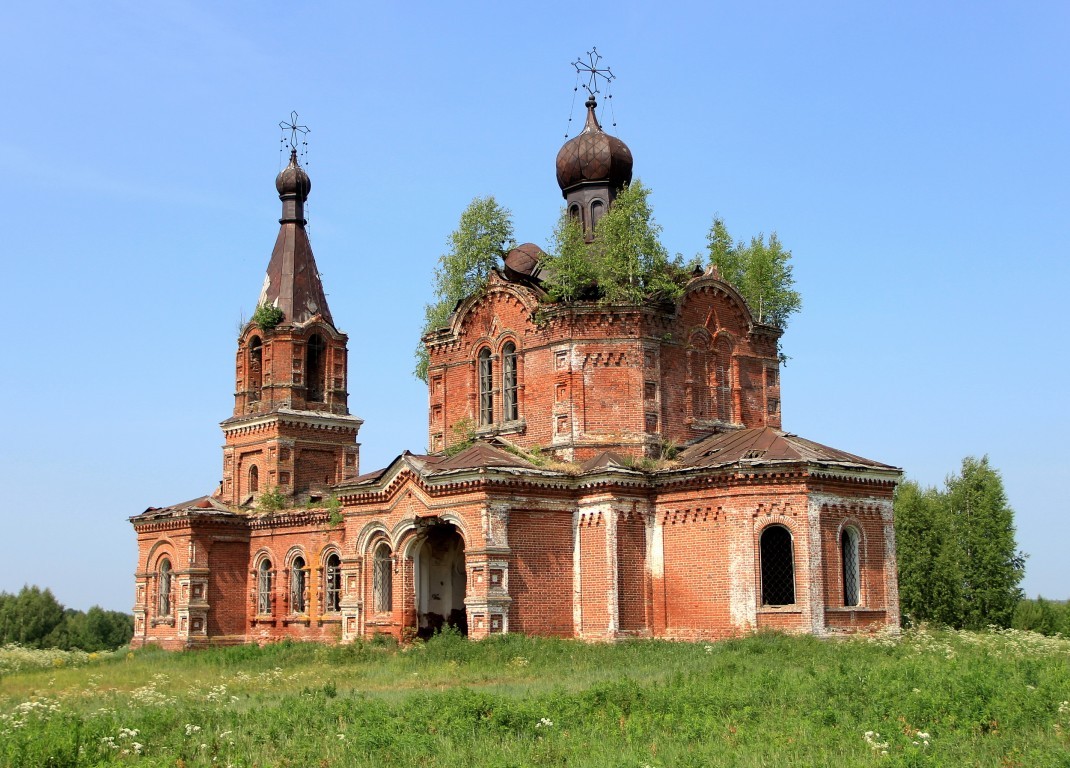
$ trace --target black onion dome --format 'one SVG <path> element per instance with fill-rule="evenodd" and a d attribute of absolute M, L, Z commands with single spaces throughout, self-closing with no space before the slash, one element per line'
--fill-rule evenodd
<path fill-rule="evenodd" d="M 278 175 L 276 179 L 276 187 L 280 196 L 296 196 L 302 200 L 306 199 L 310 191 L 311 185 L 310 178 L 298 163 L 296 150 L 291 150 L 290 163 Z"/>
<path fill-rule="evenodd" d="M 623 141 L 604 132 L 595 115 L 596 100 L 592 97 L 586 103 L 588 111 L 585 127 L 582 132 L 564 144 L 558 153 L 556 162 L 557 180 L 563 192 L 583 182 L 597 182 L 606 183 L 616 190 L 631 182 L 633 161 L 631 152 Z"/>

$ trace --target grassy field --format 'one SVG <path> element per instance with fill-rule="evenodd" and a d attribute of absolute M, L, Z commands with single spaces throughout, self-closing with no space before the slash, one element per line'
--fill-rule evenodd
<path fill-rule="evenodd" d="M 285 643 L 264 648 L 244 647 L 180 654 L 152 651 L 94 655 L 0 649 L 0 765 L 39 768 L 54 766 L 197 766 L 341 768 L 345 766 L 920 766 L 1070 766 L 1070 640 L 1014 631 L 975 633 L 917 631 L 901 637 L 827 641 L 765 634 L 711 645 L 641 641 L 604 645 L 509 636 L 473 644 L 450 634 L 407 648 L 368 644 L 334 647 Z"/>

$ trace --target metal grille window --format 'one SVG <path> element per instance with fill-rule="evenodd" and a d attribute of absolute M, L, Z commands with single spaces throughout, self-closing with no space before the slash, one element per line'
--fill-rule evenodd
<path fill-rule="evenodd" d="M 492 424 L 494 420 L 493 397 L 493 370 L 490 348 L 484 348 L 478 354 L 479 400 L 479 424 L 484 425 Z"/>
<path fill-rule="evenodd" d="M 503 349 L 503 416 L 506 421 L 514 421 L 519 418 L 518 397 L 517 356 L 516 347 L 511 341 Z"/>
<path fill-rule="evenodd" d="M 306 609 L 305 598 L 305 585 L 306 579 L 305 562 L 303 558 L 299 556 L 294 558 L 291 568 L 290 601 L 291 613 L 304 613 Z"/>
<path fill-rule="evenodd" d="M 385 543 L 381 543 L 375 551 L 373 570 L 373 597 L 374 609 L 378 612 L 388 612 L 392 610 L 392 562 L 389 546 Z"/>
<path fill-rule="evenodd" d="M 271 601 L 271 589 L 272 583 L 271 562 L 266 559 L 261 561 L 257 571 L 257 613 L 263 615 L 271 614 L 272 610 Z"/>
<path fill-rule="evenodd" d="M 778 525 L 771 525 L 762 532 L 760 540 L 762 604 L 774 606 L 795 604 L 795 592 L 792 536 L 785 527 Z"/>
<path fill-rule="evenodd" d="M 332 554 L 327 558 L 325 572 L 325 607 L 327 612 L 337 612 L 340 610 L 341 576 L 340 560 L 337 554 Z"/>
<path fill-rule="evenodd" d="M 859 532 L 853 528 L 845 528 L 841 535 L 841 549 L 843 576 L 844 606 L 856 606 L 860 604 L 860 574 L 859 551 Z"/>
<path fill-rule="evenodd" d="M 158 577 L 158 616 L 172 616 L 172 602 L 171 598 L 172 582 L 172 567 L 170 561 L 166 558 L 161 561 L 159 566 Z"/>

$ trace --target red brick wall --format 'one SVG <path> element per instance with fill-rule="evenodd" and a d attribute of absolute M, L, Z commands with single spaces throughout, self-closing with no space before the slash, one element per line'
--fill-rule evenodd
<path fill-rule="evenodd" d="M 510 612 L 510 630 L 527 634 L 571 636 L 573 632 L 573 559 L 572 530 L 573 516 L 571 511 L 549 512 L 522 510 L 511 510 L 509 528 L 510 559 L 509 585 L 512 602 Z"/>

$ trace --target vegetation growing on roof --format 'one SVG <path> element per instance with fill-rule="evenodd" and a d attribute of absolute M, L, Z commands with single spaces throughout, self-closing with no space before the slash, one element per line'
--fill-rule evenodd
<path fill-rule="evenodd" d="M 441 256 L 433 277 L 434 301 L 424 306 L 425 320 L 421 332 L 421 339 L 426 333 L 444 326 L 458 302 L 482 288 L 492 270 L 515 244 L 511 212 L 499 204 L 493 196 L 474 198 L 462 213 L 457 227 L 448 238 L 448 251 Z M 428 353 L 423 343 L 419 341 L 414 354 L 416 361 L 414 376 L 427 382 Z"/>
<path fill-rule="evenodd" d="M 680 296 L 698 260 L 686 264 L 682 256 L 670 258 L 660 239 L 661 226 L 656 223 L 650 201 L 651 190 L 638 179 L 621 189 L 616 199 L 596 225 L 592 242 L 586 243 L 580 223 L 564 211 L 553 233 L 550 251 L 541 261 L 546 274 L 544 284 L 551 301 L 594 300 L 609 304 L 638 304 L 674 300 Z"/>
<path fill-rule="evenodd" d="M 284 320 L 285 316 L 283 310 L 268 303 L 263 303 L 258 305 L 251 318 L 251 322 L 259 327 L 262 331 L 271 331 Z"/>

